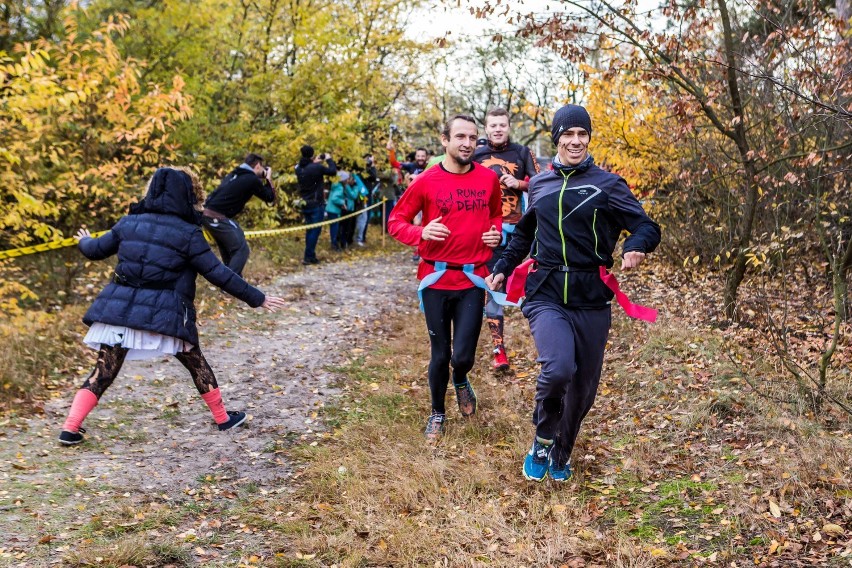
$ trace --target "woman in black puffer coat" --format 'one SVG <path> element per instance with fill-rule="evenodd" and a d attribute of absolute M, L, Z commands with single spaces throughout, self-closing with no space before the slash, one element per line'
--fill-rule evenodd
<path fill-rule="evenodd" d="M 187 168 L 159 168 L 149 182 L 144 199 L 130 208 L 130 212 L 102 237 L 92 239 L 87 229 L 81 229 L 76 236 L 81 252 L 90 259 L 99 261 L 117 253 L 118 260 L 112 280 L 97 297 L 83 319 L 90 328 L 84 342 L 99 350 L 96 367 L 76 394 L 59 439 L 64 446 L 83 442 L 81 424 L 116 377 L 125 359 L 139 359 L 172 354 L 188 369 L 198 390 L 221 430 L 227 430 L 243 423 L 246 417 L 244 412 L 226 412 L 213 371 L 200 351 L 194 305 L 196 276 L 200 274 L 211 283 L 253 307 L 262 307 L 273 310 L 284 305 L 282 299 L 265 295 L 220 262 L 205 240 L 200 223 L 200 209 L 205 197 L 195 174 Z"/>

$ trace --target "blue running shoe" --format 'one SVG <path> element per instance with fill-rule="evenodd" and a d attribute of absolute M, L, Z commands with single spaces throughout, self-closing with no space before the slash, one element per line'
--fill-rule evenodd
<path fill-rule="evenodd" d="M 556 482 L 565 482 L 572 476 L 572 472 L 569 461 L 562 465 L 558 465 L 557 462 L 551 454 L 548 459 L 548 467 L 551 478 Z"/>
<path fill-rule="evenodd" d="M 528 480 L 537 481 L 541 481 L 547 476 L 548 470 L 548 459 L 552 446 L 552 442 L 544 441 L 540 438 L 536 437 L 530 450 L 525 458 L 523 466 L 523 475 Z"/>

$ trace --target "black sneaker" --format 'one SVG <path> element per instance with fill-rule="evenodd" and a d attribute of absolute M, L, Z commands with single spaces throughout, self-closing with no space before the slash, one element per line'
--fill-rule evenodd
<path fill-rule="evenodd" d="M 459 385 L 455 386 L 456 396 L 460 413 L 465 417 L 469 417 L 475 414 L 477 406 L 477 398 L 472 386 L 469 381 Z"/>
<path fill-rule="evenodd" d="M 83 433 L 85 433 L 85 429 L 80 428 L 78 432 L 72 432 L 63 430 L 60 434 L 59 439 L 60 444 L 68 446 L 75 445 L 83 442 L 84 438 Z"/>
<path fill-rule="evenodd" d="M 223 423 L 218 425 L 219 430 L 223 431 L 231 429 L 244 423 L 247 417 L 246 413 L 238 411 L 227 411 L 229 418 L 228 422 Z"/>
<path fill-rule="evenodd" d="M 436 442 L 442 437 L 444 430 L 445 414 L 433 412 L 428 419 L 424 434 L 428 441 Z"/>

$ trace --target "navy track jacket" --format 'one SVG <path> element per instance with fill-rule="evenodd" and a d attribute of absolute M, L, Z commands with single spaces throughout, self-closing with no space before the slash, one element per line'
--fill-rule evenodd
<path fill-rule="evenodd" d="M 659 243 L 661 236 L 659 225 L 650 219 L 623 179 L 592 164 L 588 169 L 569 171 L 554 170 L 542 172 L 530 181 L 528 209 L 517 225 L 511 242 L 494 268 L 494 273 L 508 276 L 528 254 L 537 261 L 537 270 L 528 277 L 526 285 L 527 300 L 543 300 L 561 304 L 567 307 L 592 309 L 604 307 L 612 300 L 613 294 L 600 279 L 598 266 L 612 267 L 614 250 L 622 229 L 631 233 L 624 243 L 623 252 L 638 251 L 650 254 Z"/>

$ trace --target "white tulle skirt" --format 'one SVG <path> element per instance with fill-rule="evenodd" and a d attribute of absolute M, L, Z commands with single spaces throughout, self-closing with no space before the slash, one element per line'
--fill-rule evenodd
<path fill-rule="evenodd" d="M 90 327 L 88 332 L 84 338 L 84 343 L 95 350 L 100 350 L 101 344 L 112 345 L 118 345 L 130 349 L 125 360 L 135 360 L 156 358 L 165 355 L 173 355 L 179 352 L 189 351 L 193 348 L 192 344 L 174 337 L 153 332 L 95 322 Z"/>

